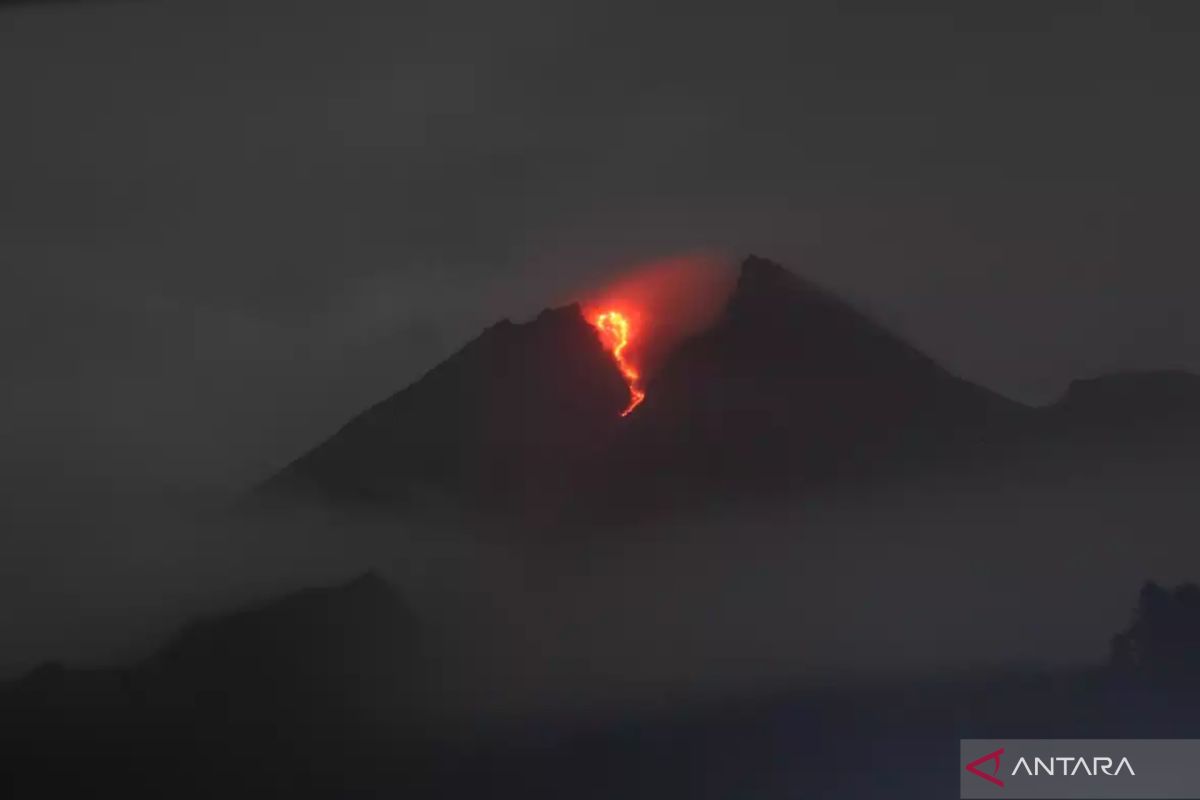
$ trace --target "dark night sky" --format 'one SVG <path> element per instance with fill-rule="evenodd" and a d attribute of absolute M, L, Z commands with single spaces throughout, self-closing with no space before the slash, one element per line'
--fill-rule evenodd
<path fill-rule="evenodd" d="M 1125 367 L 1200 366 L 1195 229 L 1200 112 L 1195 102 L 1200 14 L 1179 6 L 1120 3 L 952 3 L 884 14 L 861 3 L 721 4 L 435 2 L 146 2 L 16 4 L 0 9 L 0 250 L 5 390 L 0 396 L 1 469 L 35 481 L 47 473 L 122 485 L 235 486 L 283 463 L 368 403 L 401 386 L 495 318 L 527 315 L 632 262 L 702 248 L 763 253 L 848 294 L 963 375 L 1027 401 L 1048 402 L 1074 377 Z"/>

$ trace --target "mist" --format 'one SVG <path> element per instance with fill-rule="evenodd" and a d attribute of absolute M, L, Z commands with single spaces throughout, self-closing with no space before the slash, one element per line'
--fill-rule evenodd
<path fill-rule="evenodd" d="M 304 586 L 341 582 L 369 568 L 387 576 L 417 616 L 442 679 L 441 710 L 449 714 L 573 713 L 818 685 L 850 685 L 952 675 L 971 669 L 1039 668 L 1102 663 L 1111 635 L 1126 623 L 1135 592 L 1144 579 L 1181 582 L 1200 551 L 1186 544 L 1200 519 L 1200 503 L 1189 489 L 1188 466 L 1161 454 L 1132 459 L 1052 457 L 1001 467 L 912 477 L 884 486 L 664 522 L 603 526 L 515 529 L 506 521 L 450 512 L 408 517 L 347 516 L 306 506 L 269 518 L 232 521 L 223 510 L 165 498 L 90 496 L 32 498 L 3 521 L 11 546 L 0 585 L 0 636 L 5 642 L 2 670 L 11 676 L 49 658 L 75 664 L 123 663 L 150 652 L 185 620 L 244 607 Z"/>

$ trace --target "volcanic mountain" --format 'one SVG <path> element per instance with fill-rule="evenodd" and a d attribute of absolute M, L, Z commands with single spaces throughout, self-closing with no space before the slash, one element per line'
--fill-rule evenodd
<path fill-rule="evenodd" d="M 545 311 L 530 323 L 499 322 L 409 387 L 369 409 L 266 483 L 258 495 L 318 497 L 342 503 L 400 505 L 441 500 L 477 508 L 552 512 L 597 503 L 628 509 L 686 501 L 697 493 L 718 498 L 831 478 L 887 460 L 891 455 L 972 438 L 1020 417 L 1025 408 L 954 376 L 839 298 L 767 260 L 751 256 L 742 263 L 738 282 L 717 322 L 678 347 L 645 386 L 645 402 L 624 417 L 630 398 L 625 376 L 578 304 Z"/>

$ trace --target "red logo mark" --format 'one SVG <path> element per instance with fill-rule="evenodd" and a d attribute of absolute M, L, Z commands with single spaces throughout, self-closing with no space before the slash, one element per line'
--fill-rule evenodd
<path fill-rule="evenodd" d="M 999 774 L 1000 770 L 1000 757 L 1005 752 L 1004 748 L 1000 748 L 967 764 L 965 768 L 968 772 L 992 783 L 1000 787 L 1004 787 L 1004 782 L 995 776 Z M 978 769 L 979 766 L 989 762 L 994 762 L 994 767 L 991 771 L 991 775 L 984 773 Z"/>

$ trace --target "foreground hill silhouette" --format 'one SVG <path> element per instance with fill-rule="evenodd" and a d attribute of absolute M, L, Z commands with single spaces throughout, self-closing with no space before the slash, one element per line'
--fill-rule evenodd
<path fill-rule="evenodd" d="M 950 796 L 958 778 L 957 739 L 987 737 L 1195 737 L 1200 731 L 1193 711 L 1200 687 L 1195 655 L 1200 649 L 1200 606 L 1194 584 L 1171 590 L 1147 583 L 1128 628 L 1114 639 L 1113 665 L 1074 670 L 1007 672 L 887 685 L 813 689 L 597 720 L 584 717 L 532 718 L 465 728 L 449 737 L 428 726 L 422 701 L 438 686 L 437 673 L 404 606 L 389 583 L 369 574 L 341 586 L 306 590 L 253 608 L 189 625 L 155 655 L 126 667 L 82 670 L 46 665 L 20 681 L 0 685 L 0 790 L 5 798 L 69 798 L 113 792 L 122 797 L 363 797 L 680 798 L 739 796 L 750 787 L 756 797 L 828 796 L 853 798 Z"/>
<path fill-rule="evenodd" d="M 793 493 L 821 483 L 936 467 L 951 459 L 976 466 L 1014 443 L 1082 439 L 1105 446 L 1110 435 L 1134 437 L 1200 429 L 1200 378 L 1184 373 L 1132 373 L 1074 382 L 1062 400 L 1047 409 L 1029 408 L 956 376 L 840 298 L 764 258 L 751 256 L 742 263 L 736 287 L 715 324 L 677 346 L 646 383 L 646 400 L 628 417 L 620 417 L 629 393 L 616 366 L 577 304 L 545 311 L 529 324 L 497 323 L 412 385 L 364 412 L 260 487 L 258 500 L 299 499 L 408 508 L 441 503 L 542 517 L 625 518 L 651 510 L 680 510 L 752 496 Z"/>
<path fill-rule="evenodd" d="M 343 585 L 297 592 L 245 610 L 189 624 L 152 656 L 120 668 L 70 669 L 51 663 L 0 689 L 0 745 L 4 746 L 6 767 L 0 770 L 0 791 L 6 797 L 71 797 L 103 785 L 145 792 L 147 796 L 211 797 L 229 780 L 244 794 L 263 780 L 279 791 L 295 781 L 297 753 L 347 761 L 364 740 L 400 741 L 416 717 L 417 687 L 425 684 L 419 629 L 390 584 L 370 572 Z"/>

